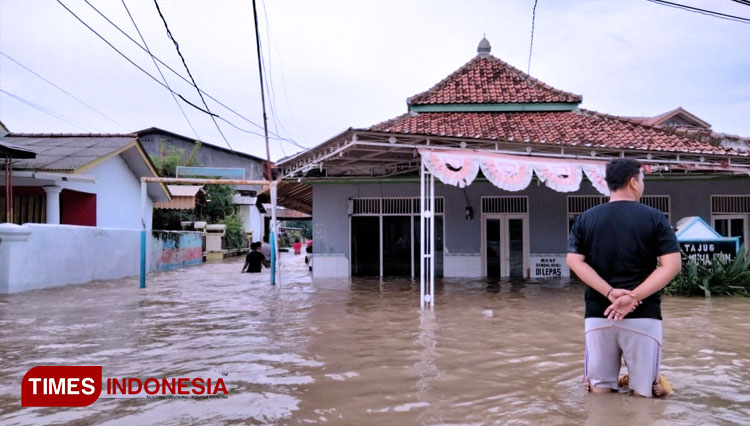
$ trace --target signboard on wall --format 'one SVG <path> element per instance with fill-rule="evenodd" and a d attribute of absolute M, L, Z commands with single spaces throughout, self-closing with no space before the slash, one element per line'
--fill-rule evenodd
<path fill-rule="evenodd" d="M 530 257 L 530 278 L 555 278 L 570 277 L 570 271 L 566 262 L 566 254 L 532 254 Z"/>
<path fill-rule="evenodd" d="M 696 241 L 691 241 L 687 240 L 679 241 L 680 247 L 684 258 L 691 259 L 695 261 L 699 264 L 710 266 L 714 257 L 717 256 L 726 262 L 728 262 L 736 256 L 738 249 L 738 238 L 725 238 L 720 240 Z"/>
<path fill-rule="evenodd" d="M 734 259 L 739 249 L 739 237 L 725 237 L 721 235 L 703 220 L 699 216 L 682 218 L 678 221 L 676 227 L 676 236 L 679 243 L 683 258 L 683 261 L 693 259 L 696 263 L 707 266 L 710 266 L 715 255 L 726 263 Z"/>

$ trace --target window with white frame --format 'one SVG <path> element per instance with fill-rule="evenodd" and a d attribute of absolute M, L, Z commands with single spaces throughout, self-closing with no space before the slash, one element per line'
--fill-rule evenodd
<path fill-rule="evenodd" d="M 411 276 L 418 274 L 420 266 L 420 229 L 421 225 L 419 197 L 364 197 L 350 199 L 348 209 L 351 215 L 350 232 L 352 275 Z M 444 197 L 435 197 L 435 274 L 441 277 L 443 268 L 444 214 Z"/>
<path fill-rule="evenodd" d="M 748 241 L 750 216 L 750 195 L 711 195 L 711 217 L 712 225 L 719 234 L 729 237 L 739 237 L 741 245 L 746 246 Z"/>

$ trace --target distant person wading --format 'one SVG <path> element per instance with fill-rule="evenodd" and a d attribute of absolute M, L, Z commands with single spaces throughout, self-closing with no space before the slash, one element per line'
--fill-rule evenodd
<path fill-rule="evenodd" d="M 260 242 L 253 242 L 250 246 L 250 250 L 246 256 L 246 259 L 241 272 L 260 273 L 264 265 L 267 269 L 270 265 L 270 261 L 266 258 L 264 254 L 259 251 L 261 244 Z"/>

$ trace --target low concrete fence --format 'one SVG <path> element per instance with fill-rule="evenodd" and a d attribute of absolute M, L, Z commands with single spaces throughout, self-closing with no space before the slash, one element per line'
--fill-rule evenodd
<path fill-rule="evenodd" d="M 66 225 L 27 224 L 20 226 L 3 222 L 0 226 L 0 294 L 17 292 L 69 284 L 77 284 L 103 279 L 114 279 L 138 275 L 140 264 L 140 230 L 103 228 Z M 155 231 L 147 243 L 148 271 L 167 270 L 202 263 L 201 234 L 197 232 L 169 232 Z"/>
<path fill-rule="evenodd" d="M 203 240 L 202 233 L 193 231 L 152 231 L 151 252 L 149 270 L 155 270 L 159 271 L 170 270 L 187 266 L 197 265 L 203 263 L 203 252 L 202 248 Z"/>

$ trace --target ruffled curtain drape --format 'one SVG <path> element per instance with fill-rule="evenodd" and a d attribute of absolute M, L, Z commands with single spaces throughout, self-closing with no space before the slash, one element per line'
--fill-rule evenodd
<path fill-rule="evenodd" d="M 419 149 L 423 165 L 443 183 L 463 188 L 471 184 L 481 168 L 483 174 L 490 182 L 499 188 L 509 191 L 519 191 L 524 189 L 530 184 L 533 172 L 548 187 L 559 192 L 576 192 L 579 188 L 584 174 L 598 192 L 608 196 L 609 192 L 605 179 L 605 162 L 593 160 L 574 160 L 550 158 L 528 157 L 472 151 L 458 151 Z"/>

